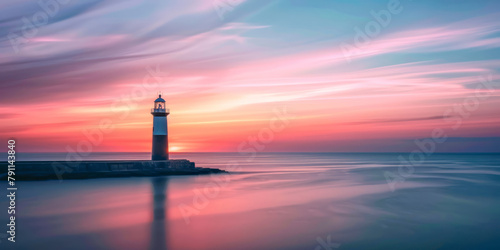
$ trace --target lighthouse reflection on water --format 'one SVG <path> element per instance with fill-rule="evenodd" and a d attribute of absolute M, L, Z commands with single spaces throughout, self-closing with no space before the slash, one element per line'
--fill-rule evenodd
<path fill-rule="evenodd" d="M 151 235 L 151 239 L 150 250 L 156 250 L 167 249 L 168 243 L 168 212 L 166 208 L 168 199 L 167 191 L 168 183 L 168 177 L 157 177 L 151 179 L 153 192 L 152 193 L 152 210 Z"/>

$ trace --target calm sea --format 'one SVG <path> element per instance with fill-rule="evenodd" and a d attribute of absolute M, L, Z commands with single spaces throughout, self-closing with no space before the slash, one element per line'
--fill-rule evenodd
<path fill-rule="evenodd" d="M 229 168 L 233 171 L 230 175 L 123 178 L 19 182 L 17 194 L 16 244 L 10 244 L 5 237 L 8 205 L 5 198 L 1 199 L 0 210 L 4 211 L 0 221 L 4 228 L 0 232 L 0 250 L 14 245 L 19 249 L 270 249 L 500 249 L 500 154 L 433 154 L 413 170 L 399 167 L 398 155 L 408 158 L 408 154 L 276 153 L 260 153 L 253 158 L 235 153 L 191 153 L 174 154 L 171 158 L 189 159 L 201 167 Z M 93 153 L 88 159 L 148 159 L 150 155 L 141 153 Z M 18 160 L 63 160 L 65 154 L 18 154 Z M 386 177 L 395 182 L 392 190 Z"/>

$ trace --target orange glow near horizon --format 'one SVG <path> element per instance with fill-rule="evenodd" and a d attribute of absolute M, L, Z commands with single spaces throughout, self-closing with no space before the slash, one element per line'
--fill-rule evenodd
<path fill-rule="evenodd" d="M 286 110 L 286 124 L 278 120 L 277 126 L 283 125 L 283 129 L 273 133 L 271 143 L 265 143 L 263 151 L 377 151 L 377 144 L 390 149 L 400 140 L 429 137 L 432 130 L 437 127 L 446 128 L 452 125 L 439 116 L 453 104 L 437 100 L 460 100 L 473 92 L 451 86 L 441 85 L 435 92 L 423 94 L 429 90 L 430 86 L 412 86 L 413 91 L 421 91 L 421 95 L 374 93 L 358 94 L 356 89 L 332 94 L 316 93 L 324 98 L 310 99 L 299 95 L 289 100 L 271 101 L 257 96 L 254 103 L 241 104 L 242 100 L 250 100 L 255 93 L 239 93 L 226 97 L 227 104 L 221 99 L 200 95 L 190 95 L 194 101 L 187 100 L 179 95 L 165 95 L 171 111 L 169 118 L 169 152 L 236 152 L 241 144 L 253 137 L 258 138 L 260 131 L 270 131 L 270 121 L 279 118 L 275 110 Z M 31 152 L 64 152 L 68 150 L 86 149 L 87 145 L 92 145 L 92 152 L 151 152 L 152 116 L 148 113 L 155 95 L 150 98 L 144 98 L 133 107 L 113 110 L 115 106 L 111 100 L 85 108 L 93 101 L 76 102 L 69 106 L 55 104 L 41 105 L 29 109 L 38 111 L 24 114 L 25 106 L 19 106 L 9 112 L 19 114 L 10 119 L 9 125 L 2 125 L 9 130 L 14 130 L 20 150 Z M 450 136 L 459 137 L 465 135 L 479 137 L 497 135 L 496 125 L 500 120 L 492 115 L 496 110 L 497 99 L 492 99 L 489 103 L 475 113 L 473 118 L 464 121 L 459 131 L 450 130 Z M 290 95 L 277 90 L 274 98 L 279 95 Z M 384 92 L 397 91 L 390 89 Z"/>

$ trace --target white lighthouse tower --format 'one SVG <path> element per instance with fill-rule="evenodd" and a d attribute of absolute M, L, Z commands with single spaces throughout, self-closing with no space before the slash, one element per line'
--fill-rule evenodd
<path fill-rule="evenodd" d="M 168 151 L 168 140 L 167 117 L 169 114 L 169 109 L 166 108 L 165 104 L 165 100 L 162 98 L 160 93 L 159 96 L 154 102 L 154 108 L 150 111 L 154 118 L 153 121 L 153 131 L 152 154 L 152 160 L 169 160 Z"/>

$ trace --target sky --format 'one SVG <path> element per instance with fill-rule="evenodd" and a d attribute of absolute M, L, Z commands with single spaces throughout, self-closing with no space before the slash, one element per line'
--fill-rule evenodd
<path fill-rule="evenodd" d="M 180 152 L 230 152 L 250 150 L 273 152 L 412 152 L 433 139 L 436 152 L 500 152 L 500 83 L 500 2 L 496 0 L 470 1 L 444 0 L 379 0 L 375 1 L 343 0 L 247 0 L 95 1 L 48 0 L 36 1 L 9 0 L 0 2 L 0 139 L 16 138 L 17 149 L 26 152 L 68 152 L 72 150 L 90 152 L 147 152 L 151 150 L 153 118 L 149 111 L 160 90 L 170 109 L 168 120 L 170 150 Z"/>

